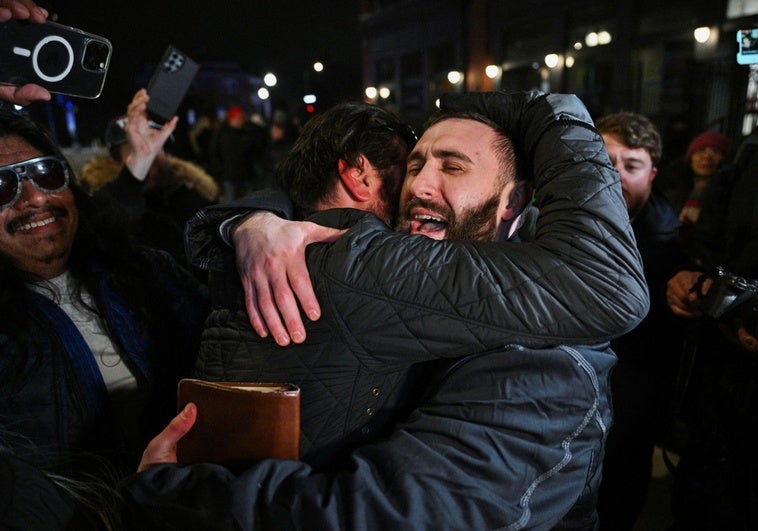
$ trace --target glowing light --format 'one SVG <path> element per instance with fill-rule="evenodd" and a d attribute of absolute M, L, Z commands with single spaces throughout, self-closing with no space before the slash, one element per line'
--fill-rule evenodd
<path fill-rule="evenodd" d="M 554 68 L 558 65 L 559 61 L 559 57 L 558 54 L 552 53 L 547 55 L 546 55 L 544 59 L 545 65 L 549 67 L 550 68 Z"/>
<path fill-rule="evenodd" d="M 258 89 L 257 93 L 258 97 L 262 100 L 267 100 L 270 96 L 270 94 L 268 89 L 264 87 L 262 87 Z"/>
<path fill-rule="evenodd" d="M 375 87 L 371 86 L 366 88 L 364 92 L 367 98 L 371 99 L 375 99 L 377 97 L 378 93 L 377 89 Z"/>
<path fill-rule="evenodd" d="M 378 92 L 379 96 L 383 99 L 387 99 L 389 97 L 391 92 L 389 88 L 385 87 L 380 87 Z"/>
<path fill-rule="evenodd" d="M 599 43 L 598 34 L 595 32 L 589 32 L 585 37 L 585 44 L 590 47 L 594 47 L 598 45 Z"/>
<path fill-rule="evenodd" d="M 611 34 L 607 31 L 601 31 L 597 34 L 598 38 L 598 44 L 601 45 L 606 45 L 610 43 L 612 39 Z"/>
<path fill-rule="evenodd" d="M 708 27 L 699 27 L 694 30 L 693 34 L 695 39 L 699 43 L 706 43 L 710 39 L 711 33 L 711 29 Z"/>
<path fill-rule="evenodd" d="M 572 68 L 575 62 L 575 58 L 572 56 L 567 56 L 565 59 L 565 64 L 566 68 Z"/>
<path fill-rule="evenodd" d="M 274 87 L 277 83 L 277 77 L 272 73 L 266 73 L 263 79 L 265 85 L 269 87 Z"/>
<path fill-rule="evenodd" d="M 450 71 L 447 76 L 448 81 L 452 84 L 457 84 L 462 81 L 463 77 L 462 73 L 458 71 Z"/>
<path fill-rule="evenodd" d="M 306 104 L 312 104 L 316 103 L 317 99 L 317 98 L 315 94 L 307 94 L 303 96 L 303 102 Z"/>
<path fill-rule="evenodd" d="M 313 65 L 313 67 L 314 71 L 318 72 L 322 72 L 324 69 L 324 65 L 320 62 L 315 62 Z"/>
<path fill-rule="evenodd" d="M 495 65 L 488 65 L 485 69 L 485 74 L 486 74 L 488 78 L 493 79 L 497 77 L 497 76 L 501 74 L 501 69 L 499 66 Z"/>

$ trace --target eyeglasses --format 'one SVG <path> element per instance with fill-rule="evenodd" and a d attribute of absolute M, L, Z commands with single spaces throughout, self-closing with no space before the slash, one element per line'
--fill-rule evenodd
<path fill-rule="evenodd" d="M 17 201 L 21 194 L 22 188 L 22 179 L 26 179 L 35 187 L 45 193 L 50 194 L 59 192 L 67 188 L 69 184 L 69 174 L 66 164 L 60 159 L 54 156 L 43 156 L 0 167 L 0 210 L 10 207 Z"/>

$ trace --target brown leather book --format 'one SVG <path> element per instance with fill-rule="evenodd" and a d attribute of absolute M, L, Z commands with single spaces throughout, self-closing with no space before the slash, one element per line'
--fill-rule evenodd
<path fill-rule="evenodd" d="M 177 443 L 177 458 L 179 463 L 207 462 L 226 464 L 266 458 L 299 459 L 300 419 L 300 388 L 290 383 L 233 382 L 213 382 L 194 379 L 182 379 L 178 385 L 178 405 L 180 412 L 188 402 L 194 402 L 197 407 L 197 419 L 191 430 Z"/>

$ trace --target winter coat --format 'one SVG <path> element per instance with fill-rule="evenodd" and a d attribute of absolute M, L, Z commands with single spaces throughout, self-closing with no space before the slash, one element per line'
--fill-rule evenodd
<path fill-rule="evenodd" d="M 111 201 L 112 207 L 122 213 L 130 230 L 140 243 L 167 251 L 182 265 L 187 265 L 183 242 L 185 225 L 198 210 L 216 203 L 219 193 L 219 187 L 215 180 L 198 165 L 167 154 L 164 166 L 143 182 L 133 177 L 127 167 L 109 156 L 96 157 L 87 162 L 82 169 L 82 182 L 92 194 Z"/>
<path fill-rule="evenodd" d="M 610 210 L 605 200 L 583 206 L 574 214 L 570 206 L 559 211 L 559 203 L 570 202 L 571 193 L 590 194 L 599 184 L 578 171 L 552 187 L 566 196 L 542 207 L 555 213 L 549 226 L 535 244 L 504 247 L 503 243 L 472 247 L 469 243 L 453 242 L 440 243 L 393 233 L 372 216 L 358 212 L 346 221 L 335 221 L 336 214 L 320 214 L 317 218 L 328 225 L 349 226 L 362 219 L 347 238 L 328 252 L 327 276 L 315 273 L 320 264 L 310 263 L 311 273 L 321 292 L 322 319 L 308 325 L 308 342 L 283 349 L 269 339 L 262 339 L 252 330 L 244 307 L 243 294 L 230 250 L 216 248 L 218 219 L 241 207 L 267 208 L 276 203 L 273 195 L 209 209 L 189 223 L 190 250 L 197 266 L 209 268 L 214 309 L 206 324 L 195 373 L 198 378 L 212 380 L 292 381 L 303 388 L 301 451 L 304 459 L 328 460 L 332 455 L 324 449 L 339 450 L 341 445 L 370 441 L 389 418 L 395 418 L 415 386 L 413 376 L 406 373 L 412 364 L 442 357 L 456 357 L 509 342 L 538 346 L 567 342 L 600 342 L 611 338 L 594 319 L 616 318 L 616 331 L 635 311 L 634 307 L 612 309 L 607 315 L 597 316 L 597 307 L 609 307 L 609 293 L 628 288 L 630 301 L 646 301 L 637 286 L 643 281 L 633 266 L 640 266 L 636 248 L 620 248 L 618 260 L 608 254 L 590 225 L 601 209 Z M 584 233 L 591 234 L 584 243 L 585 253 L 546 252 L 542 245 L 567 245 Z M 625 207 L 612 228 L 627 233 L 618 245 L 634 244 Z M 488 322 L 498 331 L 483 348 L 487 331 L 474 331 L 477 322 Z M 567 276 L 559 267 L 586 270 L 584 277 Z M 476 303 L 481 300 L 490 301 L 485 315 Z M 603 301 L 586 298 L 593 293 L 603 293 Z M 345 264 L 344 271 L 329 269 L 339 263 Z M 617 286 L 616 277 L 632 281 Z M 218 261 L 214 263 L 201 262 L 200 257 Z M 468 314 L 461 314 L 460 306 L 468 307 Z M 611 203 L 618 208 L 618 197 Z"/>
<path fill-rule="evenodd" d="M 201 327 L 209 309 L 206 290 L 164 252 L 146 249 L 141 260 L 161 287 L 151 294 L 148 322 L 139 319 L 113 284 L 108 272 L 93 264 L 99 278 L 97 291 L 92 294 L 106 329 L 125 362 L 136 372 L 138 383 L 148 396 L 141 413 L 139 433 L 124 432 L 121 414 L 113 408 L 92 352 L 71 320 L 56 304 L 43 295 L 30 291 L 26 292 L 26 304 L 17 311 L 25 313 L 24 326 L 11 329 L 0 326 L 0 428 L 5 437 L 13 437 L 14 444 L 4 443 L 21 456 L 32 458 L 35 464 L 60 472 L 98 470 L 102 459 L 121 474 L 134 471 L 146 443 L 172 418 L 176 408 L 175 389 L 179 378 L 188 374 L 197 351 Z"/>
<path fill-rule="evenodd" d="M 427 395 L 412 398 L 418 405 L 387 439 L 361 446 L 345 461 L 322 470 L 301 462 L 261 461 L 237 478 L 223 468 L 207 465 L 183 468 L 162 465 L 124 483 L 124 492 L 136 517 L 185 524 L 192 521 L 180 503 L 168 508 L 167 500 L 186 502 L 204 494 L 211 496 L 195 515 L 196 530 L 213 521 L 221 529 L 295 529 L 307 523 L 317 529 L 388 529 L 591 528 L 596 522 L 594 505 L 606 432 L 611 420 L 608 380 L 615 358 L 606 341 L 632 329 L 647 312 L 648 294 L 618 179 L 584 106 L 574 97 L 528 94 L 509 102 L 522 116 L 512 133 L 534 157 L 536 197 L 540 210 L 534 243 L 441 242 L 395 233 L 368 213 L 326 211 L 313 218 L 339 226 L 355 224 L 337 243 L 308 246 L 308 265 L 322 309 L 321 320 L 308 324 L 306 343 L 284 349 L 256 338 L 239 310 L 216 310 L 208 321 L 197 371 L 213 378 L 245 377 L 245 362 L 303 386 L 303 428 L 318 445 L 343 435 L 371 438 L 375 414 L 404 404 L 411 365 L 424 362 L 433 376 L 424 386 Z M 218 245 L 218 220 L 235 211 L 228 206 L 203 210 L 189 225 L 189 247 L 198 263 L 222 269 L 229 251 Z M 315 447 L 312 458 L 321 466 L 321 454 L 334 448 Z M 581 347 L 554 346 L 566 343 L 593 344 Z M 226 495 L 232 505 L 220 509 Z"/>

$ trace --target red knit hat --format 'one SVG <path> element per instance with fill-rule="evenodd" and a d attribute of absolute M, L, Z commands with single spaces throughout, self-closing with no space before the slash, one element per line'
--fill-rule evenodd
<path fill-rule="evenodd" d="M 227 119 L 231 120 L 236 118 L 245 114 L 245 112 L 243 108 L 239 106 L 233 106 L 228 109 L 227 114 Z"/>
<path fill-rule="evenodd" d="M 721 150 L 725 155 L 729 148 L 730 142 L 729 138 L 719 132 L 713 131 L 706 131 L 694 138 L 689 145 L 686 154 L 686 158 L 689 159 L 694 152 L 707 146 L 714 147 Z"/>

